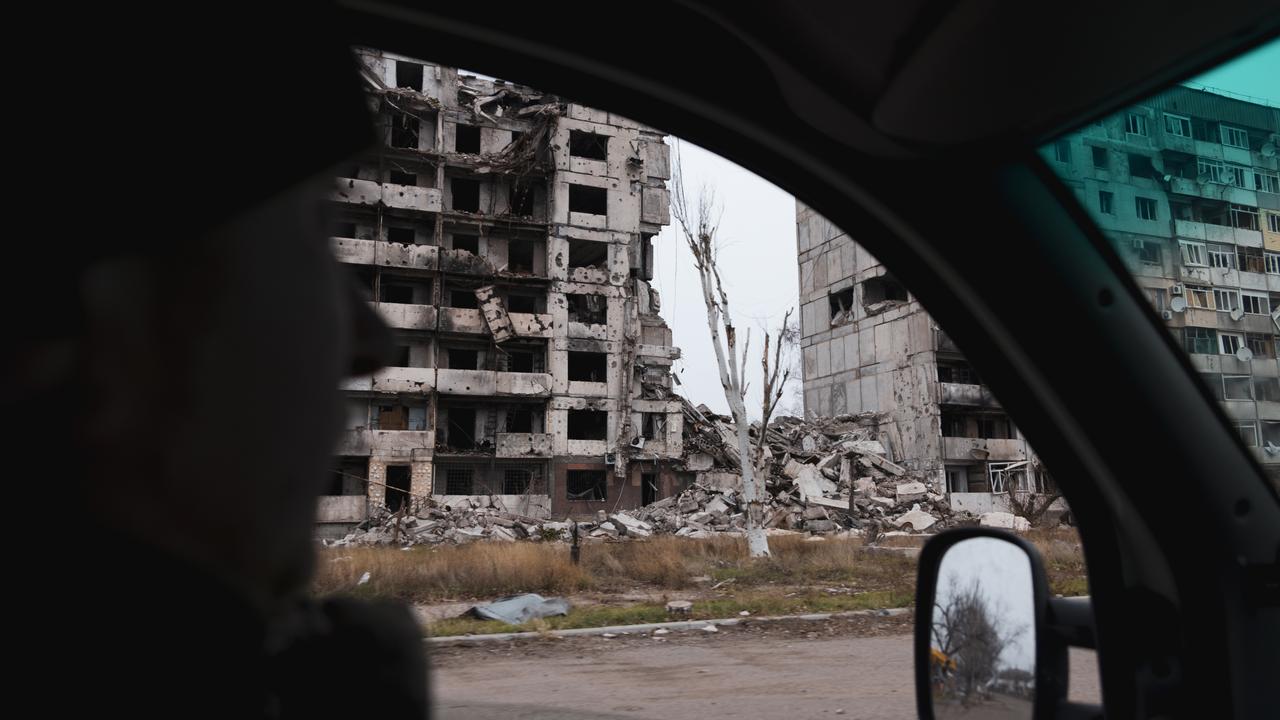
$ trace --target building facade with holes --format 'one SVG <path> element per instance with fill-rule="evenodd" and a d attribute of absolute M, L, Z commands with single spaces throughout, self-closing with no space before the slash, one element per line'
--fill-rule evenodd
<path fill-rule="evenodd" d="M 1017 499 L 1027 500 L 1026 493 L 1043 496 L 1057 492 L 1053 480 L 1021 433 L 954 344 L 921 305 L 877 259 L 838 228 L 810 208 L 797 203 L 797 239 L 800 282 L 802 370 L 805 414 L 815 416 L 873 413 L 878 417 L 878 436 L 890 459 L 931 480 L 931 491 L 948 494 L 952 507 L 976 513 L 1019 510 L 1009 504 L 1010 490 L 1020 491 Z M 1057 501 L 1052 510 L 1066 507 Z"/>
<path fill-rule="evenodd" d="M 321 511 L 321 522 L 336 533 L 382 509 L 414 511 L 425 502 L 495 504 L 528 516 L 579 515 L 636 506 L 673 493 L 677 482 L 670 462 L 681 457 L 682 410 L 671 390 L 670 366 L 678 356 L 652 286 L 653 238 L 668 221 L 669 153 L 662 134 L 625 118 L 510 83 L 469 76 L 455 69 L 369 49 L 355 50 L 380 142 L 337 177 L 331 197 L 333 249 L 395 335 L 396 356 L 389 368 L 345 383 L 348 422 Z"/>

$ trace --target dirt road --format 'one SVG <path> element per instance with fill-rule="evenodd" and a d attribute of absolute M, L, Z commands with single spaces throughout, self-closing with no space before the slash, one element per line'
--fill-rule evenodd
<path fill-rule="evenodd" d="M 910 616 L 894 618 L 860 618 L 844 621 L 782 623 L 723 629 L 716 633 L 693 631 L 656 636 L 590 637 L 435 649 L 432 677 L 437 716 L 450 720 L 474 719 L 529 720 L 615 718 L 668 720 L 726 718 L 852 718 L 906 720 L 916 717 L 912 680 Z M 1073 655 L 1072 699 L 1098 700 L 1096 666 L 1090 653 Z"/>

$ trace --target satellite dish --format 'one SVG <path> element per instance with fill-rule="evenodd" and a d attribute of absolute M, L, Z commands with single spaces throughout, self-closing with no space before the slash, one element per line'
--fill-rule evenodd
<path fill-rule="evenodd" d="M 1231 310 L 1229 314 L 1230 318 L 1234 321 L 1240 321 L 1242 318 L 1244 313 L 1241 307 L 1236 307 Z"/>
<path fill-rule="evenodd" d="M 1239 361 L 1246 362 L 1252 360 L 1253 354 L 1251 350 L 1247 347 L 1242 346 L 1236 351 L 1235 355 Z"/>
<path fill-rule="evenodd" d="M 1170 309 L 1175 312 L 1182 313 L 1187 309 L 1187 303 L 1184 297 L 1180 296 L 1174 296 L 1170 301 Z"/>
<path fill-rule="evenodd" d="M 1277 154 L 1277 148 L 1275 144 L 1271 143 L 1265 143 L 1260 149 L 1260 153 L 1265 157 L 1275 157 Z"/>

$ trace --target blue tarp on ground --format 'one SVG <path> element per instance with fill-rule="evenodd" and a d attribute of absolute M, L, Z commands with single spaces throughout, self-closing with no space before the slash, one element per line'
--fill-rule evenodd
<path fill-rule="evenodd" d="M 487 620 L 496 620 L 513 625 L 519 625 L 534 619 L 567 614 L 571 606 L 564 598 L 544 598 L 537 594 L 523 594 L 500 598 L 490 603 L 473 606 L 468 612 L 471 616 Z"/>

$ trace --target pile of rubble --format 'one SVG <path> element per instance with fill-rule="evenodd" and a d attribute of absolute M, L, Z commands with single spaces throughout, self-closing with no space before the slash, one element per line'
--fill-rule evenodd
<path fill-rule="evenodd" d="M 870 535 L 931 532 L 948 526 L 979 523 L 979 519 L 967 513 L 952 511 L 946 498 L 929 490 L 928 486 L 904 467 L 888 459 L 885 445 L 877 438 L 876 416 L 868 414 L 806 421 L 788 416 L 772 422 L 761 445 L 765 472 L 764 525 L 771 533 L 794 532 L 817 533 L 852 532 Z M 426 507 L 413 514 L 379 514 L 333 545 L 466 543 L 478 539 L 568 541 L 576 530 L 582 540 L 641 538 L 661 533 L 693 538 L 743 532 L 745 525 L 745 505 L 742 500 L 741 463 L 731 420 L 685 403 L 685 465 L 698 479 L 679 494 L 637 509 L 609 513 L 601 509 L 590 521 L 536 519 L 510 511 L 497 496 L 472 498 L 459 505 Z M 1021 528 L 1027 521 L 1013 516 L 983 519 L 984 523 Z M 759 441 L 757 425 L 751 432 L 752 447 Z"/>

